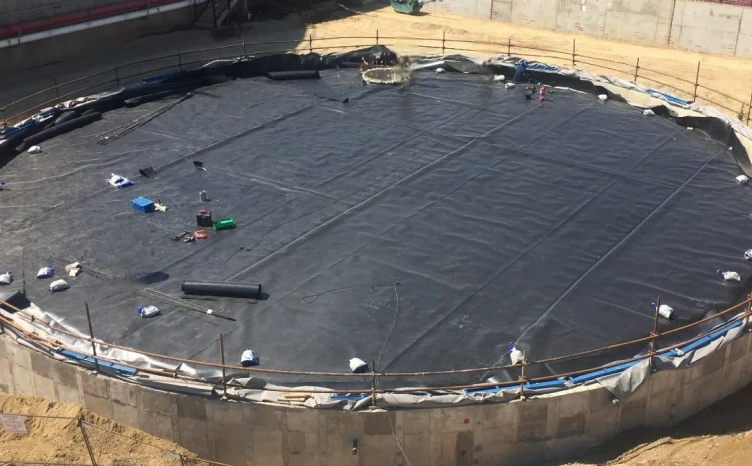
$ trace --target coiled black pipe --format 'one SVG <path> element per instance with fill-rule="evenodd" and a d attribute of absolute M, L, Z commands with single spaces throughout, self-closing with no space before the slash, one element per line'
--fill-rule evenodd
<path fill-rule="evenodd" d="M 262 284 L 257 284 L 235 283 L 200 281 L 184 281 L 181 286 L 183 293 L 191 295 L 244 298 L 257 299 L 261 297 Z"/>

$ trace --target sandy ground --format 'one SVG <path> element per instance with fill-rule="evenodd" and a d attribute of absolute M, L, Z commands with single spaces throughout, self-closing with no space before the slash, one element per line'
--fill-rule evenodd
<path fill-rule="evenodd" d="M 619 466 L 703 466 L 707 465 L 746 466 L 752 463 L 752 416 L 752 384 L 740 391 L 690 418 L 676 427 L 665 429 L 639 429 L 621 434 L 590 452 L 577 462 L 568 464 L 568 466 L 593 466 L 598 465 Z"/>
<path fill-rule="evenodd" d="M 185 458 L 184 464 L 202 464 L 194 460 L 196 455 L 173 443 L 101 417 L 78 405 L 56 403 L 32 396 L 17 396 L 0 393 L 0 413 L 19 414 L 42 416 L 26 418 L 27 436 L 6 433 L 0 423 L 0 465 L 10 465 L 38 462 L 61 464 L 92 464 L 81 431 L 74 418 L 80 417 L 90 425 L 86 430 L 98 466 L 181 466 L 179 454 Z"/>
<path fill-rule="evenodd" d="M 732 98 L 749 103 L 752 90 L 752 60 L 724 57 L 622 42 L 435 13 L 419 16 L 397 15 L 387 7 L 361 15 L 329 6 L 282 21 L 269 21 L 221 34 L 199 31 L 185 31 L 131 41 L 127 47 L 117 47 L 77 59 L 70 59 L 41 68 L 0 78 L 0 102 L 10 102 L 50 84 L 57 75 L 59 82 L 95 71 L 110 69 L 115 65 L 163 55 L 180 48 L 184 53 L 208 47 L 241 43 L 243 34 L 247 43 L 275 40 L 290 40 L 289 44 L 279 44 L 277 48 L 296 47 L 307 51 L 312 36 L 315 50 L 325 52 L 341 49 L 343 45 L 372 45 L 375 40 L 346 39 L 340 40 L 317 40 L 327 37 L 375 37 L 377 29 L 381 42 L 405 53 L 438 53 L 441 43 L 440 39 L 446 34 L 448 52 L 464 52 L 483 57 L 506 52 L 509 39 L 514 44 L 511 53 L 560 65 L 571 65 L 572 44 L 576 41 L 577 67 L 631 79 L 638 56 L 645 76 L 668 83 L 675 80 L 666 74 L 689 81 L 681 85 L 685 95 L 691 95 L 699 61 L 701 83 L 733 98 L 723 97 L 701 88 L 699 95 L 725 104 L 735 114 L 742 106 Z M 623 465 L 628 466 L 677 465 L 688 466 L 714 464 L 733 466 L 752 465 L 752 385 L 673 429 L 645 430 L 626 433 L 589 453 L 575 465 Z M 0 465 L 9 458 L 25 461 L 88 462 L 88 457 L 74 423 L 63 420 L 42 420 L 31 423 L 29 437 L 18 439 L 0 431 Z M 189 454 L 175 445 L 96 416 L 77 406 L 55 404 L 33 397 L 13 397 L 0 394 L 0 411 L 71 416 L 83 415 L 89 422 L 154 445 Z M 124 438 L 90 429 L 100 465 L 177 465 L 176 459 L 157 449 Z M 500 44 L 492 49 L 460 40 L 492 41 Z M 248 53 L 267 50 L 268 46 L 247 45 Z M 610 64 L 590 58 L 595 56 L 628 64 Z M 521 46 L 543 48 L 564 53 L 538 52 Z M 421 37 L 434 40 L 408 41 L 398 37 Z M 659 88 L 664 87 L 641 78 L 640 82 Z M 597 65 L 606 65 L 616 70 L 609 70 Z"/>

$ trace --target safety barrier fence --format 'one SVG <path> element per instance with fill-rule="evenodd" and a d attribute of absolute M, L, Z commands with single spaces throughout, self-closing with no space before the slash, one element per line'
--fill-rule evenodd
<path fill-rule="evenodd" d="M 16 312 L 10 317 L 0 316 L 0 335 L 9 330 L 30 343 L 53 350 L 67 350 L 81 355 L 81 348 L 70 347 L 46 332 L 30 331 L 23 324 L 32 324 L 51 331 L 55 334 L 64 334 L 89 343 L 91 347 L 90 358 L 96 371 L 101 371 L 100 365 L 108 364 L 112 367 L 128 368 L 136 372 L 178 379 L 182 378 L 193 383 L 206 383 L 223 391 L 223 396 L 227 397 L 227 388 L 247 388 L 241 385 L 228 382 L 227 371 L 234 373 L 287 375 L 358 379 L 363 384 L 370 382 L 370 388 L 330 389 L 325 388 L 305 389 L 313 393 L 335 395 L 359 393 L 371 393 L 375 405 L 377 394 L 422 393 L 428 391 L 457 390 L 476 390 L 515 387 L 521 392 L 532 384 L 568 379 L 610 369 L 624 367 L 630 363 L 653 359 L 657 355 L 665 356 L 680 355 L 676 350 L 699 347 L 735 328 L 748 325 L 752 310 L 752 293 L 747 299 L 729 308 L 689 324 L 659 332 L 659 319 L 660 295 L 658 298 L 652 331 L 643 337 L 585 351 L 536 360 L 529 360 L 526 353 L 521 363 L 517 364 L 447 370 L 408 372 L 378 372 L 375 360 L 371 361 L 370 373 L 360 373 L 283 370 L 256 366 L 246 367 L 226 364 L 222 333 L 219 334 L 218 363 L 201 361 L 150 352 L 103 341 L 96 338 L 89 313 L 89 306 L 85 304 L 89 330 L 88 336 L 61 328 L 27 315 L 10 303 L 0 300 L 1 306 Z M 155 358 L 174 363 L 176 368 L 183 364 L 188 364 L 198 368 L 221 370 L 223 375 L 219 384 L 210 383 L 194 378 L 188 378 L 177 370 L 172 371 L 138 366 L 97 354 L 97 346 L 128 351 L 141 356 Z M 519 377 L 507 382 L 490 382 L 444 386 L 405 387 L 390 389 L 381 388 L 384 379 L 401 380 L 412 377 L 451 376 L 465 374 L 496 373 L 503 370 L 513 370 L 519 372 Z M 549 367 L 550 364 L 604 354 L 617 349 L 646 344 L 650 347 L 647 352 L 629 359 L 542 377 L 529 377 L 529 371 L 536 366 Z M 728 319 L 717 324 L 712 332 L 699 332 L 697 336 L 672 345 L 660 346 L 661 339 L 722 318 Z M 274 392 L 288 392 L 301 393 L 299 388 L 279 386 L 267 387 L 263 390 Z"/>
<path fill-rule="evenodd" d="M 570 49 L 560 50 L 510 40 L 496 41 L 467 40 L 448 37 L 445 32 L 439 37 L 379 36 L 378 29 L 374 36 L 310 37 L 302 40 L 298 39 L 258 42 L 248 42 L 244 36 L 242 42 L 195 50 L 182 50 L 121 65 L 65 81 L 54 78 L 48 87 L 0 107 L 0 122 L 4 125 L 16 123 L 44 108 L 78 97 L 108 90 L 113 87 L 133 83 L 155 73 L 171 73 L 200 65 L 212 60 L 231 59 L 251 55 L 256 56 L 277 53 L 331 52 L 346 49 L 384 45 L 406 53 L 459 53 L 520 56 L 567 68 L 582 68 L 626 79 L 648 87 L 669 92 L 684 100 L 712 104 L 748 125 L 752 119 L 752 88 L 749 98 L 718 91 L 702 75 L 702 64 L 698 60 L 693 78 L 672 75 L 663 70 L 644 66 L 639 57 L 630 62 L 601 57 L 578 49 L 575 38 Z"/>
<path fill-rule="evenodd" d="M 95 466 L 105 464 L 157 464 L 156 459 L 164 466 L 231 466 L 226 464 L 202 459 L 191 455 L 185 455 L 177 450 L 165 448 L 105 426 L 86 421 L 83 415 L 73 416 L 39 415 L 7 412 L 0 411 L 0 432 L 10 435 L 3 442 L 5 448 L 0 448 L 0 464 L 13 465 L 46 465 Z M 29 436 L 40 438 L 57 438 L 64 442 L 65 451 L 57 461 L 44 461 L 47 451 L 39 452 L 26 449 L 14 450 L 12 440 L 21 440 Z"/>
<path fill-rule="evenodd" d="M 234 59 L 245 56 L 287 52 L 323 52 L 372 46 L 378 44 L 409 53 L 419 50 L 441 53 L 483 53 L 497 55 L 518 55 L 572 68 L 583 65 L 608 70 L 636 81 L 658 84 L 661 88 L 695 101 L 702 100 L 718 106 L 733 114 L 737 110 L 741 119 L 749 123 L 752 99 L 748 102 L 717 91 L 701 83 L 701 67 L 699 62 L 694 80 L 671 76 L 659 71 L 641 66 L 638 58 L 634 64 L 578 53 L 575 40 L 568 51 L 542 48 L 510 41 L 494 42 L 451 39 L 444 33 L 441 38 L 380 36 L 377 31 L 374 37 L 310 37 L 306 40 L 285 40 L 265 42 L 246 42 L 190 51 L 180 51 L 123 65 L 64 82 L 55 82 L 53 86 L 22 98 L 1 108 L 3 122 L 16 122 L 35 113 L 40 109 L 77 97 L 108 89 L 113 86 L 136 82 L 149 75 L 179 71 L 212 60 Z M 90 342 L 94 365 L 98 370 L 99 362 L 113 364 L 145 373 L 182 377 L 176 372 L 141 367 L 97 355 L 94 343 L 115 349 L 120 349 L 160 360 L 235 373 L 245 371 L 249 374 L 273 374 L 345 379 L 359 378 L 364 392 L 373 394 L 422 392 L 426 390 L 457 390 L 520 386 L 520 391 L 529 384 L 576 376 L 623 365 L 625 360 L 565 373 L 534 378 L 529 376 L 529 371 L 536 366 L 546 367 L 550 364 L 601 355 L 614 350 L 649 344 L 651 351 L 628 361 L 639 361 L 702 341 L 702 335 L 668 346 L 660 346 L 661 339 L 720 318 L 731 319 L 729 324 L 740 323 L 745 325 L 752 311 L 752 296 L 730 308 L 687 325 L 659 332 L 657 309 L 652 331 L 640 338 L 572 354 L 537 360 L 525 360 L 524 364 L 459 369 L 455 370 L 381 373 L 372 360 L 371 372 L 365 375 L 339 372 L 295 371 L 258 367 L 245 368 L 226 364 L 221 333 L 217 362 L 199 361 L 148 352 L 96 340 L 90 323 L 90 332 L 88 336 L 49 325 L 19 312 L 8 318 L 0 317 L 0 331 L 6 326 L 25 338 L 48 348 L 63 348 L 77 353 L 81 348 L 71 348 L 43 333 L 26 331 L 18 319 Z M 470 374 L 497 373 L 503 370 L 519 371 L 519 379 L 501 383 L 493 382 L 446 386 L 410 387 L 383 390 L 381 381 L 388 379 L 392 382 L 412 377 L 425 377 Z M 346 394 L 358 391 L 353 389 L 339 390 L 321 388 L 316 393 Z M 293 388 L 280 387 L 268 390 L 281 392 L 300 391 Z M 223 377 L 222 387 L 225 391 L 233 386 Z M 4 303 L 7 308 L 14 308 L 10 303 Z M 370 389 L 364 385 L 370 383 Z"/>

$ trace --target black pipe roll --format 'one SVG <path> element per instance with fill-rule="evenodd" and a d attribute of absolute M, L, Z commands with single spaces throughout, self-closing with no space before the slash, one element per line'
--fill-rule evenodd
<path fill-rule="evenodd" d="M 22 146 L 23 147 L 18 149 L 24 151 L 30 147 L 45 141 L 54 137 L 84 126 L 100 119 L 101 119 L 101 113 L 98 112 L 81 116 L 46 129 L 24 139 Z"/>
<path fill-rule="evenodd" d="M 188 295 L 198 295 L 224 297 L 230 297 L 258 299 L 261 294 L 262 284 L 233 283 L 202 281 L 183 281 L 181 288 L 183 292 Z"/>

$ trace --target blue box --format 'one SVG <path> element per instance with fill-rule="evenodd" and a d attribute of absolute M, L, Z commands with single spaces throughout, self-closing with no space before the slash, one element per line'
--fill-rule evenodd
<path fill-rule="evenodd" d="M 155 205 L 151 200 L 141 197 L 132 200 L 131 204 L 134 209 L 144 214 L 152 212 L 155 210 Z"/>

